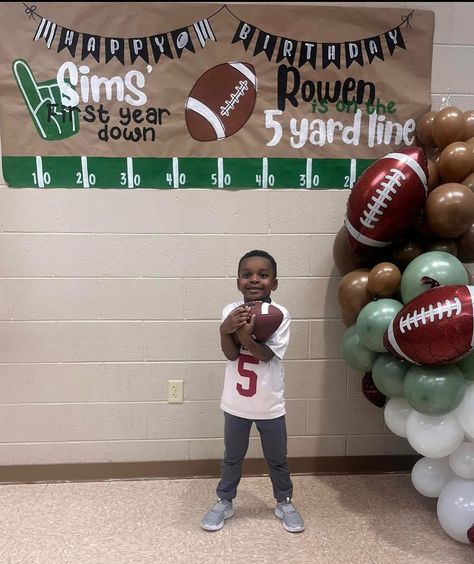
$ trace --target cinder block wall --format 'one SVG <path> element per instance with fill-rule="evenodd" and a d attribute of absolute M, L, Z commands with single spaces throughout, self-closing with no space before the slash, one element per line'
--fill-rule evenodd
<path fill-rule="evenodd" d="M 222 306 L 238 297 L 235 280 L 239 256 L 253 248 L 267 249 L 278 261 L 280 286 L 274 297 L 292 312 L 292 339 L 286 362 L 286 389 L 290 456 L 328 456 L 412 453 L 406 441 L 385 430 L 382 411 L 368 403 L 359 390 L 361 374 L 348 369 L 338 350 L 345 327 L 340 320 L 336 296 L 339 277 L 332 260 L 332 244 L 343 218 L 348 191 L 264 190 L 242 191 L 188 190 L 68 190 L 8 189 L 3 183 L 0 192 L 0 465 L 202 459 L 221 458 L 223 418 L 219 406 L 224 364 L 219 345 L 218 328 Z M 474 3 L 360 2 L 361 6 L 411 7 L 436 11 L 432 90 L 434 109 L 438 109 L 444 95 L 451 94 L 451 103 L 465 110 L 474 108 Z M 167 403 L 168 379 L 183 379 L 186 399 L 182 405 Z M 260 445 L 254 434 L 248 456 L 261 457 Z"/>

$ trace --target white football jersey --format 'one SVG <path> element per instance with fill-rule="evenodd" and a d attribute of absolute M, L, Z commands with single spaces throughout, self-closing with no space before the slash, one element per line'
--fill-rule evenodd
<path fill-rule="evenodd" d="M 283 319 L 279 329 L 264 343 L 275 353 L 274 357 L 267 362 L 260 361 L 242 347 L 238 359 L 234 361 L 228 360 L 226 365 L 224 385 L 221 401 L 221 409 L 235 416 L 250 419 L 271 419 L 279 417 L 285 414 L 284 386 L 284 369 L 282 361 L 289 343 L 290 331 L 290 317 L 288 311 L 282 306 L 272 301 L 272 305 L 280 309 L 283 314 Z M 227 305 L 224 309 L 222 315 L 222 322 L 232 310 L 244 303 L 244 300 Z"/>

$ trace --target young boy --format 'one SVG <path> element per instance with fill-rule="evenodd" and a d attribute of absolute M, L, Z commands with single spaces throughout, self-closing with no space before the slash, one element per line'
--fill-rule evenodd
<path fill-rule="evenodd" d="M 271 300 L 270 294 L 277 289 L 277 267 L 274 258 L 265 251 L 254 250 L 245 254 L 239 261 L 237 287 L 244 299 L 224 307 L 220 329 L 222 351 L 227 359 L 224 386 L 221 403 L 225 418 L 224 439 L 225 450 L 221 468 L 221 479 L 216 490 L 218 500 L 203 517 L 201 527 L 206 530 L 215 531 L 223 527 L 225 519 L 232 517 L 234 513 L 232 502 L 236 495 L 242 472 L 242 463 L 248 448 L 251 427 L 254 421 L 260 434 L 263 452 L 268 465 L 276 504 L 275 513 L 282 521 L 284 529 L 290 532 L 302 532 L 305 524 L 291 502 L 293 490 L 287 463 L 287 440 L 285 416 L 283 357 L 288 346 L 290 317 L 286 309 Z M 275 333 L 266 342 L 257 342 L 253 336 L 255 316 L 249 319 L 250 306 L 257 301 L 270 302 L 283 312 L 283 321 Z"/>

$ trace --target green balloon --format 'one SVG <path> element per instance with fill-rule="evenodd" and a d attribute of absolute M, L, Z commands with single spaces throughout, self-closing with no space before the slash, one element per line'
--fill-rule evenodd
<path fill-rule="evenodd" d="M 379 356 L 374 363 L 372 369 L 372 378 L 378 390 L 388 397 L 404 397 L 403 383 L 407 372 L 413 364 L 387 353 Z"/>
<path fill-rule="evenodd" d="M 369 349 L 376 352 L 386 352 L 383 342 L 384 335 L 391 321 L 399 311 L 403 308 L 403 304 L 393 299 L 381 299 L 371 302 L 364 306 L 357 317 L 356 326 L 356 332 L 362 344 Z"/>
<path fill-rule="evenodd" d="M 403 386 L 405 397 L 412 408 L 421 413 L 429 415 L 440 415 L 448 413 L 455 409 L 461 402 L 463 398 L 465 390 L 465 382 L 461 371 L 455 365 L 422 366 L 414 366 L 409 369 L 406 375 Z"/>
<path fill-rule="evenodd" d="M 460 361 L 459 361 L 454 365 L 459 368 L 466 379 L 470 381 L 474 381 L 474 353 L 471 353 Z"/>
<path fill-rule="evenodd" d="M 468 284 L 468 275 L 464 266 L 461 261 L 449 253 L 438 251 L 432 251 L 421 254 L 409 263 L 402 276 L 400 289 L 402 299 L 405 304 L 414 298 L 432 287 L 430 283 L 421 283 L 422 277 L 428 277 L 436 281 L 441 285 L 460 284 Z"/>
<path fill-rule="evenodd" d="M 374 352 L 368 349 L 361 343 L 356 331 L 355 325 L 353 325 L 347 329 L 343 335 L 341 349 L 343 357 L 352 368 L 365 372 L 371 371 L 372 366 L 378 355 Z"/>

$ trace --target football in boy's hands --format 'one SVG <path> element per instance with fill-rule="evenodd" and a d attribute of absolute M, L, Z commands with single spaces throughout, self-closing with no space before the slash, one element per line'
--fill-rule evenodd
<path fill-rule="evenodd" d="M 280 326 L 283 320 L 283 314 L 281 310 L 272 304 L 265 302 L 256 302 L 251 307 L 249 313 L 249 320 L 254 313 L 256 316 L 253 334 L 256 340 L 262 342 L 267 340 Z"/>

